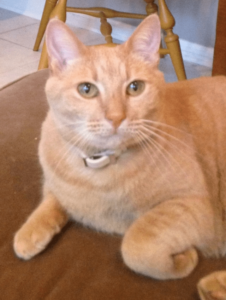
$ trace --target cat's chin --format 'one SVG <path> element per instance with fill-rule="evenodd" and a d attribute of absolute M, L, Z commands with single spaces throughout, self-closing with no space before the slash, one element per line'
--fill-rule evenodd
<path fill-rule="evenodd" d="M 134 146 L 136 144 L 134 140 L 132 139 L 123 139 L 116 136 L 112 136 L 111 138 L 106 138 L 100 139 L 97 141 L 96 139 L 95 143 L 89 145 L 95 149 L 98 149 L 99 152 L 107 150 L 112 151 L 116 151 L 120 150 L 124 151 L 124 150 Z"/>
<path fill-rule="evenodd" d="M 94 143 L 96 144 L 91 146 L 94 146 L 92 147 L 98 149 L 100 152 L 105 150 L 109 150 L 114 151 L 125 148 L 126 147 L 127 147 L 125 143 L 119 142 L 111 142 L 107 143 Z"/>

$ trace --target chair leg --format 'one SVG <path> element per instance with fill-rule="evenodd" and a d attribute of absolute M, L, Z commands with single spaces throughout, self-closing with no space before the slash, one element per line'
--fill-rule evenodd
<path fill-rule="evenodd" d="M 111 34 L 112 32 L 112 27 L 110 23 L 108 23 L 107 19 L 104 13 L 102 11 L 100 14 L 100 19 L 101 23 L 100 30 L 102 34 L 105 38 L 105 40 L 108 44 L 112 44 L 113 42 Z"/>
<path fill-rule="evenodd" d="M 39 70 L 43 69 L 48 68 L 48 56 L 46 46 L 46 42 L 44 42 L 40 58 L 39 62 L 38 69 Z"/>
<path fill-rule="evenodd" d="M 66 8 L 67 0 L 59 0 L 57 4 L 52 11 L 49 18 L 50 19 L 56 18 L 64 22 L 66 21 Z M 46 68 L 48 68 L 48 58 L 46 46 L 46 45 L 45 41 L 43 47 L 42 51 L 41 56 L 39 63 L 38 70 Z"/>
<path fill-rule="evenodd" d="M 33 50 L 36 51 L 38 51 L 40 44 L 44 35 L 44 33 L 46 29 L 47 24 L 49 20 L 50 15 L 55 6 L 56 6 L 57 0 L 46 0 L 46 1 L 42 16 L 39 28 L 35 43 Z"/>
<path fill-rule="evenodd" d="M 159 16 L 161 24 L 162 30 L 163 28 L 166 32 L 165 42 L 168 50 L 169 50 L 171 59 L 177 76 L 178 80 L 182 80 L 186 79 L 186 75 L 183 60 L 179 42 L 179 36 L 173 33 L 173 28 L 175 24 L 175 21 L 165 2 L 165 0 L 158 0 L 159 12 Z"/>

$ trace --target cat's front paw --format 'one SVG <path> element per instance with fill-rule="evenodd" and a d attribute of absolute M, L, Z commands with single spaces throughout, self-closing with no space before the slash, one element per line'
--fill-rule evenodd
<path fill-rule="evenodd" d="M 198 254 L 196 250 L 197 249 L 191 248 L 181 253 L 174 255 L 172 255 L 173 263 L 173 269 L 175 274 L 178 274 L 178 277 L 181 278 L 188 276 L 194 269 L 198 263 Z"/>
<path fill-rule="evenodd" d="M 226 271 L 219 271 L 217 272 L 211 273 L 211 274 L 205 277 L 200 280 L 197 286 L 199 295 L 201 299 L 202 300 L 226 300 Z"/>
<path fill-rule="evenodd" d="M 196 266 L 198 262 L 198 256 L 197 251 L 193 248 L 187 250 L 182 253 L 176 254 L 172 254 L 166 251 L 165 252 L 161 252 L 156 249 L 152 252 L 151 247 L 147 247 L 144 242 L 145 247 L 143 247 L 139 244 L 137 248 L 135 243 L 131 244 L 128 246 L 124 243 L 122 246 L 122 253 L 123 259 L 127 266 L 136 272 L 140 273 L 144 275 L 163 280 L 183 278 L 189 275 L 193 271 Z"/>
<path fill-rule="evenodd" d="M 51 226 L 48 222 L 42 224 L 38 224 L 30 222 L 26 222 L 22 227 L 16 234 L 14 238 L 14 250 L 17 256 L 25 260 L 28 260 L 39 253 L 44 250 L 55 234 L 60 231 L 60 229 L 56 227 Z"/>

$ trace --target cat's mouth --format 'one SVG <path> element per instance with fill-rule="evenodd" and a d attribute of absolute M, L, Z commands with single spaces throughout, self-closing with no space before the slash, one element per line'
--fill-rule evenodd
<path fill-rule="evenodd" d="M 105 135 L 103 136 L 101 135 L 93 137 L 91 143 L 93 143 L 98 149 L 102 149 L 103 151 L 106 149 L 113 151 L 118 150 L 116 149 L 128 148 L 130 144 L 134 143 L 133 139 L 131 136 L 123 134 L 121 134 L 115 133 L 117 134 L 112 134 L 107 136 Z"/>

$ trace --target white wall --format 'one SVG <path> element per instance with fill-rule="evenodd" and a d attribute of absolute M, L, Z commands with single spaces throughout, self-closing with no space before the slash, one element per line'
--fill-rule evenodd
<path fill-rule="evenodd" d="M 212 67 L 213 50 L 215 42 L 216 18 L 217 16 L 218 0 L 166 0 L 167 3 L 176 20 L 176 25 L 173 31 L 178 34 L 180 38 L 181 46 L 184 60 Z M 68 5 L 71 6 L 83 7 L 94 6 L 102 6 L 129 12 L 145 13 L 145 7 L 146 3 L 142 0 L 113 1 L 109 0 L 88 0 L 84 1 L 78 0 L 68 0 Z M 18 1 L 14 0 L 0 0 L 0 7 L 38 19 L 40 19 L 44 8 L 45 0 L 22 0 Z M 123 38 L 126 39 L 132 32 L 139 21 L 137 20 L 126 19 L 120 20 L 122 22 L 123 21 L 125 25 L 118 23 L 118 18 L 116 21 L 110 20 L 114 25 L 113 37 L 119 39 Z M 96 31 L 99 27 L 99 21 L 93 20 L 86 16 L 76 16 L 72 14 L 68 14 L 67 21 L 70 24 L 79 24 L 79 27 L 85 27 Z"/>
<path fill-rule="evenodd" d="M 15 12 L 29 16 L 33 18 L 40 19 L 42 14 L 45 2 L 45 0 L 0 0 L 0 7 L 3 8 L 14 11 Z"/>
<path fill-rule="evenodd" d="M 179 35 L 181 39 L 204 46 L 213 48 L 215 43 L 216 18 L 217 16 L 218 0 L 165 0 L 176 20 L 176 25 L 174 31 Z M 90 6 L 105 6 L 114 9 L 119 9 L 123 11 L 142 13 L 146 14 L 145 10 L 146 2 L 143 0 L 129 0 L 123 1 L 117 0 L 113 1 L 109 0 L 88 0 L 84 1 L 78 0 L 68 0 L 68 5 L 71 6 L 85 7 Z M 134 20 L 128 19 L 126 21 L 127 23 L 136 25 L 138 23 Z"/>
<path fill-rule="evenodd" d="M 218 0 L 166 0 L 170 9 L 174 14 L 176 18 L 177 22 L 175 29 L 177 33 L 181 38 L 194 43 L 200 44 L 207 47 L 214 47 L 215 43 L 216 21 L 217 18 Z"/>

